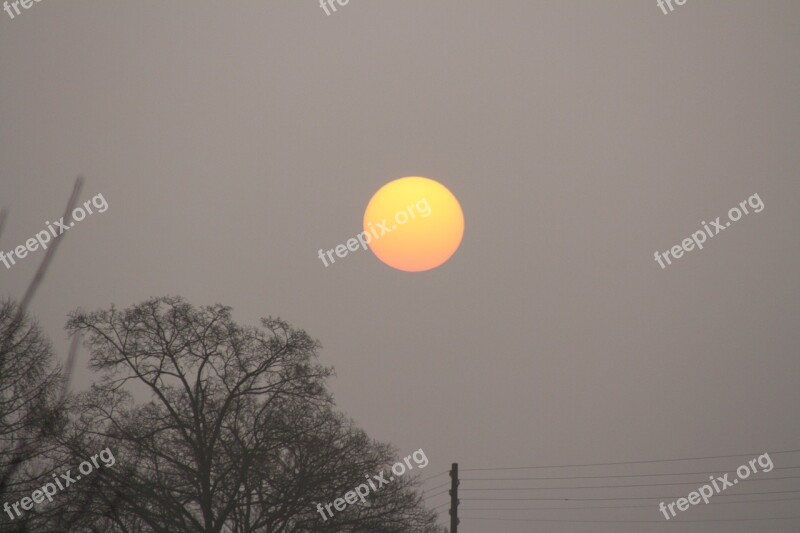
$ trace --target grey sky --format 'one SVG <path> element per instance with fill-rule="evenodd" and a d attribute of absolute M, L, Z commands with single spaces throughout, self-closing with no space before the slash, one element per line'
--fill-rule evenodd
<path fill-rule="evenodd" d="M 180 294 L 194 304 L 226 303 L 240 322 L 256 324 L 260 316 L 279 315 L 323 342 L 322 361 L 338 370 L 331 384 L 339 406 L 372 435 L 408 453 L 422 447 L 430 460 L 425 476 L 445 470 L 455 461 L 465 468 L 610 462 L 800 449 L 798 376 L 800 143 L 800 3 L 793 1 L 690 0 L 665 17 L 654 1 L 526 0 L 354 0 L 327 17 L 314 0 L 222 3 L 197 0 L 98 3 L 44 0 L 12 20 L 0 12 L 0 205 L 12 209 L 0 248 L 9 251 L 59 217 L 78 172 L 87 176 L 81 201 L 102 192 L 110 207 L 71 229 L 32 308 L 62 354 L 68 345 L 62 327 L 70 309 L 131 305 L 154 295 Z M 411 174 L 438 179 L 459 198 L 467 225 L 461 249 L 441 268 L 417 275 L 394 271 L 368 253 L 357 253 L 325 269 L 315 254 L 356 234 L 370 195 L 387 181 Z M 461 521 L 461 533 L 506 532 L 796 532 L 800 521 L 634 525 Z M 766 205 L 663 271 L 652 258 L 756 192 Z M 655 504 L 651 509 L 515 512 L 461 511 L 466 516 L 602 520 L 661 520 Z M 691 508 L 679 520 L 799 515 L 798 501 Z M 734 469 L 745 459 L 545 472 L 553 476 Z M 0 265 L 0 293 L 19 297 L 43 255 L 38 251 L 8 271 Z M 680 487 L 572 491 L 572 498 L 686 494 L 700 484 Z M 748 491 L 800 490 L 800 479 L 749 483 Z M 800 454 L 774 455 L 775 467 L 800 466 Z M 497 506 L 500 502 L 466 502 L 478 493 L 462 492 L 462 508 Z M 83 352 L 78 387 L 91 383 Z M 529 491 L 516 497 L 561 496 L 565 492 Z M 504 502 L 513 508 L 537 502 Z"/>

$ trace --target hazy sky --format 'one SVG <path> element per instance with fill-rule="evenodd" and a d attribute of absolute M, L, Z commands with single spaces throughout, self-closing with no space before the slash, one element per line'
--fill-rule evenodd
<path fill-rule="evenodd" d="M 800 327 L 800 179 L 800 1 L 690 0 L 665 16 L 652 0 L 354 0 L 327 17 L 315 0 L 96 2 L 43 0 L 12 20 L 0 11 L 0 205 L 11 209 L 0 248 L 8 252 L 60 216 L 77 173 L 87 176 L 81 202 L 101 192 L 110 206 L 70 230 L 32 307 L 62 357 L 67 346 L 63 326 L 70 309 L 133 305 L 152 296 L 181 295 L 194 304 L 227 303 L 241 323 L 256 324 L 260 316 L 280 316 L 322 341 L 321 361 L 338 371 L 331 383 L 339 407 L 375 438 L 391 442 L 406 454 L 422 447 L 431 461 L 423 475 L 435 475 L 457 461 L 462 469 L 630 461 L 800 449 Z M 462 246 L 447 264 L 427 273 L 409 274 L 388 268 L 369 253 L 356 253 L 325 269 L 316 254 L 358 233 L 364 208 L 375 190 L 394 178 L 423 175 L 445 184 L 460 200 L 467 224 Z M 683 523 L 676 521 L 800 515 L 796 501 L 695 507 L 666 524 L 484 522 L 462 519 L 461 532 L 797 532 L 800 521 Z M 462 516 L 595 520 L 664 520 L 656 508 L 474 512 L 466 508 L 533 507 L 538 501 L 464 501 L 476 497 L 549 497 L 602 498 L 687 495 L 708 476 L 639 479 L 638 483 L 690 480 L 683 486 L 558 491 L 462 492 Z M 662 271 L 653 258 L 757 192 L 765 205 Z M 732 471 L 748 457 L 721 460 L 562 470 L 479 472 L 507 476 Z M 44 254 L 37 251 L 9 270 L 0 265 L 0 293 L 19 298 Z M 800 478 L 748 483 L 739 492 L 800 490 Z M 461 487 L 555 486 L 558 482 L 463 482 Z M 800 466 L 800 454 L 772 455 L 776 467 Z M 77 387 L 91 383 L 84 349 Z M 650 500 L 613 500 L 605 505 L 649 504 Z M 800 475 L 800 470 L 782 470 L 762 477 Z"/>

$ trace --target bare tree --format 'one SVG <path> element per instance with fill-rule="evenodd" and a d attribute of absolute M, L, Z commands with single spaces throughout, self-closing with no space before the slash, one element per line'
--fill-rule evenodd
<path fill-rule="evenodd" d="M 28 315 L 28 308 L 46 274 L 61 240 L 57 239 L 49 248 L 19 303 L 8 300 L 0 301 L 0 499 L 15 501 L 15 496 L 30 494 L 31 486 L 49 472 L 46 457 L 52 458 L 54 438 L 62 428 L 65 420 L 63 408 L 66 403 L 70 375 L 77 355 L 78 338 L 74 338 L 63 374 L 54 363 L 51 345 L 44 337 L 39 327 Z M 4 526 L 3 530 L 23 533 L 37 529 L 35 515 L 16 516 L 13 511 L 10 516 L 2 516 L 2 521 L 16 521 L 10 526 Z M 63 217 L 69 222 L 72 211 L 83 184 L 83 178 L 79 176 L 76 180 Z M 8 211 L 0 208 L 0 236 L 5 225 Z"/>
<path fill-rule="evenodd" d="M 63 426 L 65 420 L 60 411 L 62 375 L 54 360 L 53 350 L 37 323 L 26 314 L 19 315 L 19 305 L 9 300 L 0 302 L 0 333 L 6 340 L 0 347 L 0 498 L 4 502 L 14 502 L 30 494 L 40 480 L 49 473 L 47 456 L 53 452 L 54 442 L 52 438 Z M 12 514 L 0 516 L 0 523 L 11 523 L 15 530 L 21 531 L 31 527 L 28 516 Z"/>
<path fill-rule="evenodd" d="M 63 442 L 78 459 L 110 446 L 117 458 L 116 467 L 99 470 L 76 485 L 72 519 L 84 530 L 222 533 L 277 532 L 436 532 L 433 514 L 424 510 L 410 475 L 374 492 L 364 504 L 352 506 L 326 521 L 316 512 L 316 503 L 332 502 L 365 481 L 365 476 L 385 470 L 394 457 L 390 448 L 372 441 L 349 420 L 335 412 L 324 382 L 333 372 L 317 363 L 318 342 L 279 319 L 264 318 L 260 328 L 238 326 L 232 319 L 230 308 L 218 305 L 195 308 L 177 297 L 152 299 L 123 311 L 114 308 L 90 313 L 74 311 L 66 325 L 70 334 L 83 333 L 91 353 L 90 366 L 103 377 L 76 401 L 76 421 Z M 149 402 L 134 402 L 133 390 L 149 394 Z M 61 519 L 68 519 L 70 511 L 63 511 Z"/>

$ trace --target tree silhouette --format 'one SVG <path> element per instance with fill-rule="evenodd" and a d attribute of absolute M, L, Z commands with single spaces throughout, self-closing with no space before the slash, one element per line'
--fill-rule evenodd
<path fill-rule="evenodd" d="M 49 454 L 53 453 L 54 442 L 51 437 L 62 428 L 64 419 L 61 415 L 59 394 L 62 377 L 60 369 L 55 365 L 52 347 L 41 331 L 40 326 L 26 314 L 19 315 L 19 305 L 10 300 L 0 301 L 0 332 L 7 340 L 0 348 L 0 501 L 12 503 L 27 495 L 41 485 L 40 481 L 49 471 L 47 467 Z M 32 527 L 27 518 L 14 514 L 10 517 L 4 513 L 0 519 L 0 523 L 12 523 L 16 532 Z M 0 530 L 9 531 L 10 526 Z"/>
<path fill-rule="evenodd" d="M 57 455 L 54 438 L 63 430 L 68 388 L 77 353 L 78 339 L 74 337 L 64 370 L 54 364 L 51 345 L 28 313 L 28 308 L 45 276 L 62 239 L 56 239 L 50 246 L 19 303 L 9 300 L 0 301 L 0 501 L 15 502 L 18 497 L 28 496 L 41 479 L 52 471 L 52 461 Z M 1 515 L 2 532 L 23 533 L 40 530 L 35 513 L 17 517 L 13 511 L 11 516 Z M 83 184 L 83 178 L 79 176 L 76 180 L 63 217 L 69 224 L 72 211 Z M 0 237 L 8 215 L 7 209 L 0 209 Z"/>
<path fill-rule="evenodd" d="M 77 462 L 109 446 L 117 458 L 114 467 L 99 469 L 73 487 L 69 506 L 59 510 L 58 520 L 80 525 L 81 530 L 231 533 L 262 532 L 439 532 L 433 513 L 424 509 L 411 475 L 397 479 L 330 518 L 322 519 L 315 504 L 332 502 L 365 481 L 365 476 L 387 470 L 394 457 L 391 447 L 375 442 L 336 410 L 324 383 L 333 371 L 317 363 L 318 342 L 280 319 L 262 318 L 261 328 L 240 326 L 232 320 L 230 308 L 220 305 L 195 307 L 176 297 L 162 296 L 121 311 L 115 308 L 93 312 L 72 312 L 66 327 L 71 334 L 82 334 L 90 351 L 90 365 L 102 378 L 76 399 L 74 421 L 62 441 Z M 147 402 L 134 402 L 133 390 L 150 396 Z"/>

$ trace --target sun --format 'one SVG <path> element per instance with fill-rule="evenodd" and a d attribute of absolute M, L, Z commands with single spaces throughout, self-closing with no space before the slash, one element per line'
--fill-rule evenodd
<path fill-rule="evenodd" d="M 461 243 L 464 231 L 464 215 L 458 200 L 446 187 L 434 180 L 423 177 L 411 176 L 394 180 L 381 187 L 370 200 L 365 211 L 363 221 L 364 231 L 372 237 L 369 247 L 380 260 L 391 267 L 408 272 L 419 272 L 433 269 L 445 263 L 455 252 Z"/>

